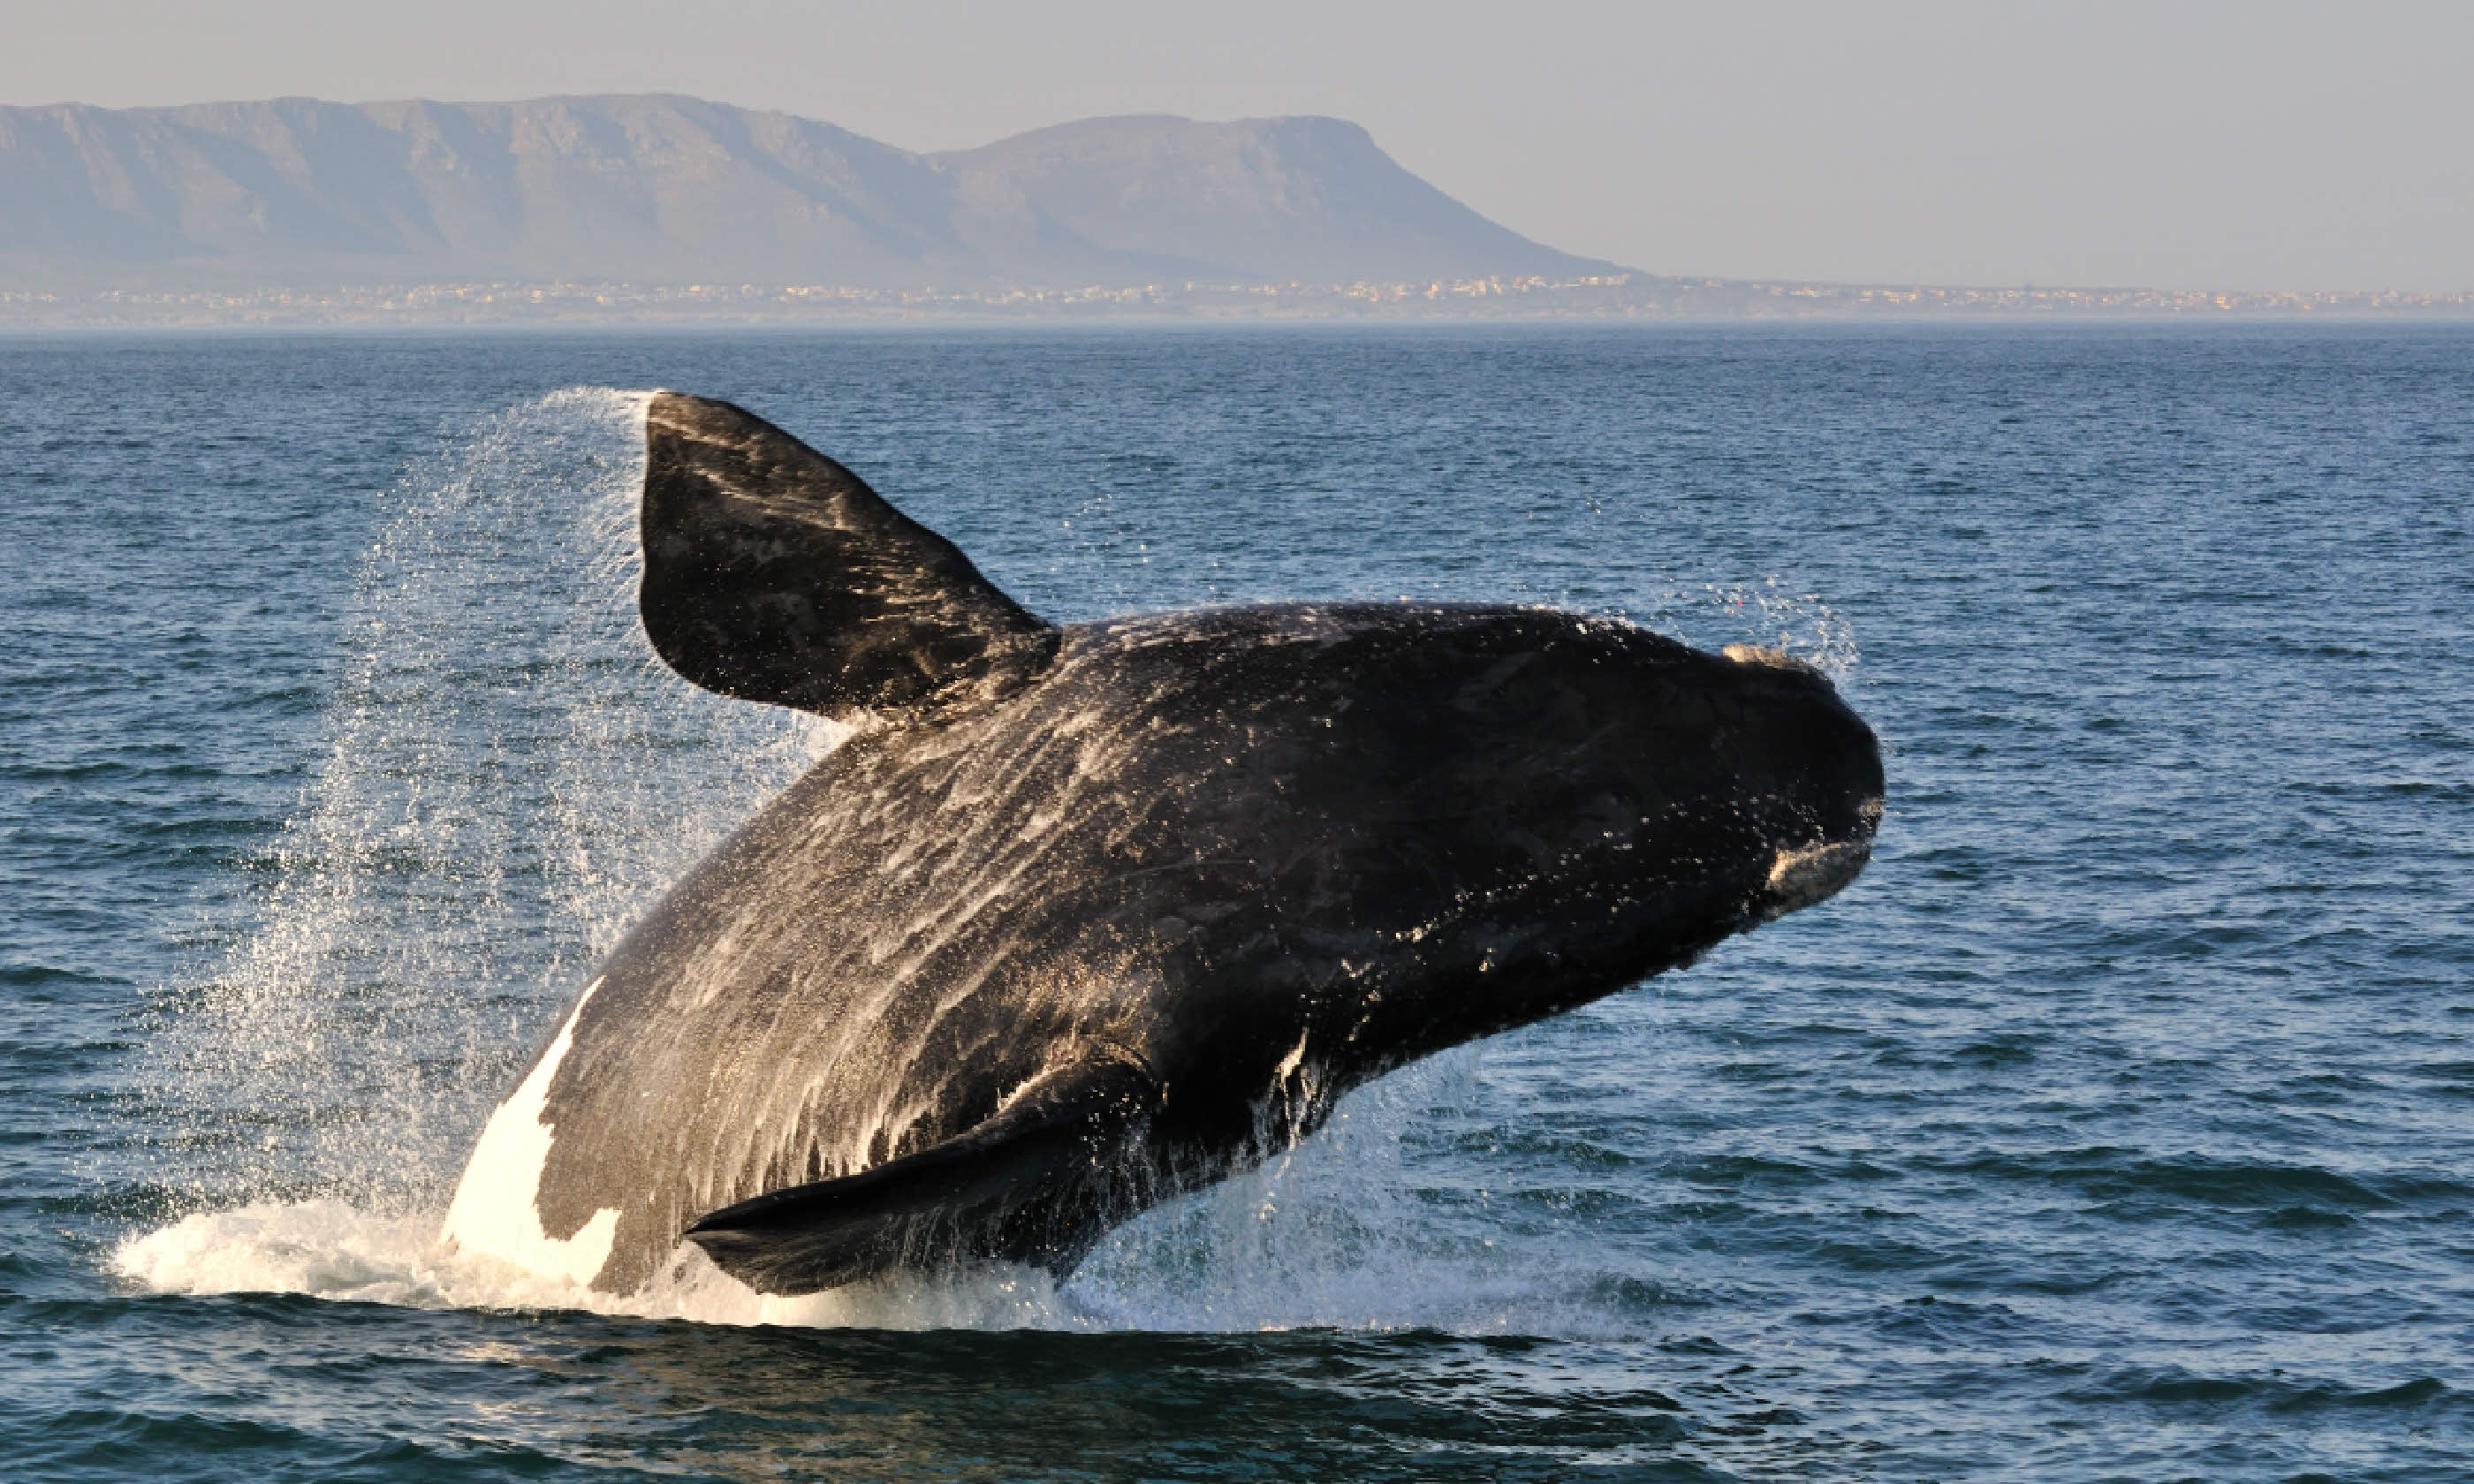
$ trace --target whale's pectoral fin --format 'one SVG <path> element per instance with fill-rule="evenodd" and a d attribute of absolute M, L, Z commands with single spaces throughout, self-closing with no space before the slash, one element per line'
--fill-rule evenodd
<path fill-rule="evenodd" d="M 1101 1058 L 1043 1076 L 1022 1089 L 998 1114 L 954 1139 L 853 1175 L 766 1194 L 710 1213 L 686 1232 L 726 1272 L 761 1292 L 800 1295 L 903 1268 L 934 1268 L 971 1258 L 1011 1259 L 1069 1273 L 1107 1225 L 1137 1206 L 1126 1182 L 1142 1177 L 1129 1159 L 1160 1100 L 1160 1088 L 1147 1073 L 1124 1061 Z"/>
<path fill-rule="evenodd" d="M 832 714 L 954 706 L 997 697 L 1022 684 L 1055 655 L 1059 634 L 990 584 L 954 544 L 902 515 L 849 470 L 764 420 L 725 402 L 663 392 L 646 414 L 647 462 L 641 511 L 645 568 L 639 602 L 644 629 L 664 661 L 692 682 L 726 695 Z"/>

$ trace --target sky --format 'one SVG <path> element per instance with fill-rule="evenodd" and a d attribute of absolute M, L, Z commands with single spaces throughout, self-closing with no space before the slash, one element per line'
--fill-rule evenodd
<path fill-rule="evenodd" d="M 2246 289 L 2474 290 L 2474 12 L 2463 0 L 2127 4 L 1772 3 L 1249 3 L 697 0 L 471 0 L 343 4 L 327 0 L 0 0 L 0 104 L 85 103 L 122 107 L 259 98 L 505 100 L 559 93 L 668 91 L 819 118 L 910 150 L 958 148 L 1081 116 L 1159 111 L 1207 119 L 1318 112 L 1358 121 L 1401 163 L 1487 215 L 1549 245 L 1659 273 L 1766 279 Z"/>

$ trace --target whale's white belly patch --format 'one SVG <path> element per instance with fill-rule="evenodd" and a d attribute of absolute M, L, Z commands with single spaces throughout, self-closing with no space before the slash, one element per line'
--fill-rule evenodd
<path fill-rule="evenodd" d="M 570 1239 L 549 1238 L 543 1227 L 535 1199 L 556 1133 L 543 1118 L 549 1088 L 571 1044 L 583 1010 L 605 981 L 597 978 L 583 993 L 558 1036 L 524 1081 L 490 1117 L 450 1205 L 441 1236 L 460 1253 L 497 1257 L 538 1276 L 588 1285 L 608 1261 L 620 1210 L 614 1207 L 599 1209 Z"/>

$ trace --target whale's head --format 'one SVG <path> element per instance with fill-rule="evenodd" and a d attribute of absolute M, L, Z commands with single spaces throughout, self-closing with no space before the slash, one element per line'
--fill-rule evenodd
<path fill-rule="evenodd" d="M 1151 858 L 1199 863 L 1185 890 L 1211 922 L 1193 952 L 1234 981 L 1291 984 L 1380 1065 L 1557 1013 L 1695 959 L 1721 940 L 1831 897 L 1863 869 L 1883 806 L 1883 776 L 1877 739 L 1819 669 L 1771 650 L 1710 654 L 1621 621 L 1533 608 L 1410 604 L 1274 605 L 1166 615 L 1069 631 L 1054 671 L 1016 702 L 1022 732 L 1105 726 L 1129 842 L 1174 841 Z"/>
<path fill-rule="evenodd" d="M 1868 728 L 1846 706 L 1826 673 L 1812 663 L 1765 646 L 1729 645 L 1721 657 L 1755 673 L 1742 679 L 1759 695 L 1754 704 L 1772 712 L 1769 747 L 1743 749 L 1753 766 L 1743 781 L 1758 791 L 1764 785 L 1784 811 L 1781 837 L 1763 844 L 1773 851 L 1758 900 L 1759 913 L 1767 919 L 1825 900 L 1853 880 L 1868 861 L 1884 802 L 1884 783 L 1878 743 Z"/>
<path fill-rule="evenodd" d="M 1884 778 L 1878 741 L 1819 667 L 1773 649 L 1734 644 L 1721 653 L 1722 672 L 1699 656 L 1682 683 L 1707 685 L 1709 712 L 1688 722 L 1686 738 L 1661 733 L 1661 743 L 1709 748 L 1708 794 L 1698 813 L 1685 805 L 1673 816 L 1682 828 L 1706 844 L 1700 861 L 1716 899 L 1735 902 L 1730 930 L 1742 930 L 1825 900 L 1852 882 L 1867 864 L 1884 805 Z M 1684 842 L 1669 836 L 1665 847 L 1684 851 Z"/>

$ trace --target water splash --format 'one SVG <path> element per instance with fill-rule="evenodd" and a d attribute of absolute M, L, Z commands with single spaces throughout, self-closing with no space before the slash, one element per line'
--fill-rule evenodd
<path fill-rule="evenodd" d="M 117 1274 L 155 1291 L 196 1295 L 289 1291 L 340 1302 L 380 1303 L 419 1308 L 561 1309 L 719 1324 L 992 1328 L 1089 1328 L 1043 1274 L 1002 1268 L 937 1280 L 899 1277 L 793 1299 L 751 1292 L 690 1248 L 678 1265 L 643 1292 L 618 1297 L 456 1249 L 439 1238 L 437 1212 L 386 1213 L 324 1199 L 292 1203 L 259 1203 L 198 1214 L 121 1242 L 111 1259 Z"/>
<path fill-rule="evenodd" d="M 1809 662 L 1838 684 L 1845 686 L 1861 658 L 1853 625 L 1815 593 L 1794 591 L 1776 574 L 1758 580 L 1670 585 L 1644 605 L 1598 605 L 1604 611 L 1714 653 L 1736 643 L 1777 650 Z M 1557 606 L 1592 607 L 1582 595 L 1566 595 Z"/>
<path fill-rule="evenodd" d="M 1821 600 L 1817 593 L 1793 593 L 1774 575 L 1758 584 L 1708 585 L 1690 595 L 1677 593 L 1670 602 L 1695 604 L 1721 628 L 1732 625 L 1744 636 L 1725 642 L 1746 642 L 1781 651 L 1809 661 L 1836 682 L 1844 682 L 1861 658 L 1852 625 Z"/>
<path fill-rule="evenodd" d="M 1419 1147 L 1422 1137 L 1476 1098 L 1479 1047 L 1459 1046 L 1344 1096 L 1326 1124 L 1306 1141 L 1275 1154 L 1259 1168 L 1159 1208 L 1107 1235 L 1067 1290 L 1095 1319 L 1128 1327 L 1209 1330 L 1323 1327 L 1358 1328 L 1430 1327 L 1480 1331 L 1501 1327 L 1485 1311 L 1494 1257 L 1485 1236 L 1459 1230 L 1423 1185 Z M 1277 1136 L 1268 1115 L 1258 1137 L 1271 1148 Z"/>
<path fill-rule="evenodd" d="M 731 703 L 694 689 L 659 663 L 634 619 L 638 499 L 645 394 L 570 388 L 476 420 L 402 477 L 359 572 L 328 711 L 328 742 L 299 812 L 260 868 L 268 877 L 260 921 L 221 964 L 169 999 L 155 1052 L 186 1133 L 173 1183 L 212 1203 L 279 1191 L 344 1200 L 366 1209 L 402 1211 L 437 1202 L 480 1120 L 549 1018 L 659 891 L 838 738 L 832 725 L 800 713 Z"/>
<path fill-rule="evenodd" d="M 269 1291 L 426 1308 L 565 1309 L 715 1324 L 1115 1330 L 1240 1331 L 1308 1327 L 1525 1331 L 1550 1322 L 1563 1333 L 1607 1328 L 1587 1294 L 1588 1265 L 1555 1261 L 1551 1252 L 1495 1253 L 1493 1239 L 1452 1222 L 1417 1180 L 1409 1146 L 1439 1112 L 1473 1096 L 1478 1056 L 1467 1046 L 1445 1053 L 1348 1096 L 1324 1131 L 1258 1169 L 1151 1211 L 1112 1233 L 1068 1283 L 1012 1264 L 934 1276 L 899 1275 L 791 1299 L 755 1293 L 688 1246 L 646 1289 L 620 1297 L 465 1251 L 442 1239 L 436 1209 L 380 1210 L 338 1199 L 255 1203 L 199 1213 L 123 1240 L 110 1258 L 117 1274 L 155 1291 L 196 1295 Z"/>

